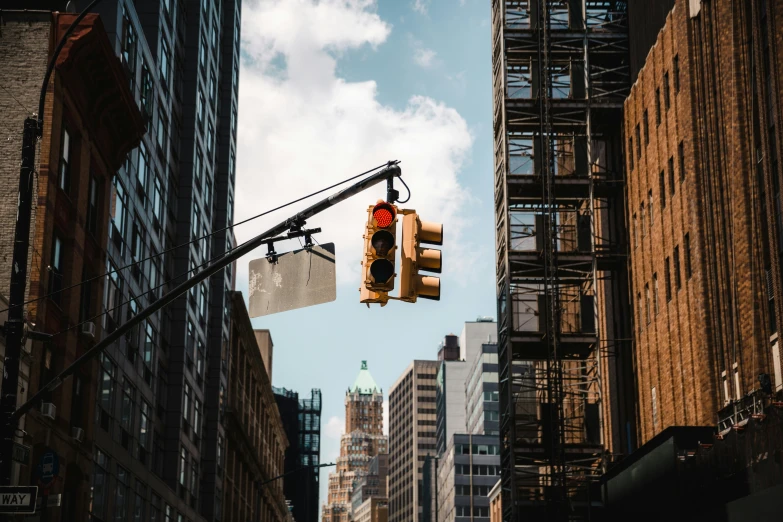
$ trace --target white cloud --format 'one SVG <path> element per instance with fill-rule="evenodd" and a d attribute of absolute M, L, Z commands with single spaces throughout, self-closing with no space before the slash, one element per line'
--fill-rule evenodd
<path fill-rule="evenodd" d="M 243 5 L 243 60 L 240 81 L 240 92 L 235 223 L 392 159 L 401 159 L 404 179 L 414 194 L 407 208 L 416 208 L 424 219 L 447 223 L 445 246 L 456 244 L 463 226 L 464 205 L 473 201 L 456 178 L 471 151 L 472 137 L 465 121 L 455 110 L 431 98 L 413 95 L 402 110 L 379 103 L 375 81 L 351 82 L 337 76 L 335 63 L 343 51 L 378 46 L 386 40 L 392 28 L 376 14 L 376 0 L 255 0 Z M 308 226 L 322 226 L 319 242 L 336 242 L 338 283 L 350 282 L 358 286 L 361 240 L 367 205 L 386 195 L 382 185 L 333 208 L 308 222 Z M 310 200 L 235 229 L 240 243 L 316 200 Z M 240 290 L 245 289 L 248 258 L 263 256 L 264 249 L 238 262 Z M 290 245 L 278 245 L 278 251 L 291 250 Z M 399 185 L 403 199 L 406 190 Z"/>
<path fill-rule="evenodd" d="M 414 0 L 412 7 L 413 10 L 423 15 L 427 15 L 428 12 L 429 0 Z"/>
<path fill-rule="evenodd" d="M 333 416 L 329 418 L 326 424 L 323 428 L 323 432 L 325 436 L 330 438 L 339 440 L 344 431 L 345 421 L 337 416 Z"/>
<path fill-rule="evenodd" d="M 428 68 L 433 65 L 436 54 L 434 50 L 422 47 L 414 50 L 414 60 L 416 64 L 423 68 Z"/>

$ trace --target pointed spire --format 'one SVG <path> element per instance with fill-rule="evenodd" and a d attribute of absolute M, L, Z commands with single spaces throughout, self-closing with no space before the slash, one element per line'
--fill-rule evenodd
<path fill-rule="evenodd" d="M 353 385 L 349 388 L 349 392 L 354 393 L 367 394 L 371 394 L 375 392 L 381 392 L 381 390 L 375 382 L 368 369 L 367 361 L 363 360 L 361 363 L 361 369 Z"/>

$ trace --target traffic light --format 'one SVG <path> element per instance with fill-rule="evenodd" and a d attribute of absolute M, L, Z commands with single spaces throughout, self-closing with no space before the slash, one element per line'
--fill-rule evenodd
<path fill-rule="evenodd" d="M 442 245 L 443 237 L 443 224 L 421 221 L 417 213 L 412 211 L 403 211 L 402 244 L 399 299 L 409 302 L 416 302 L 418 297 L 435 300 L 440 300 L 440 281 L 439 277 L 420 275 L 419 271 L 426 271 L 440 273 L 442 265 L 441 250 L 422 248 L 420 244 Z"/>
<path fill-rule="evenodd" d="M 368 208 L 368 219 L 364 237 L 365 241 L 363 261 L 362 278 L 363 283 L 360 289 L 360 303 L 380 303 L 385 304 L 388 300 L 388 294 L 394 287 L 396 243 L 397 208 L 392 204 L 379 200 L 377 204 Z"/>

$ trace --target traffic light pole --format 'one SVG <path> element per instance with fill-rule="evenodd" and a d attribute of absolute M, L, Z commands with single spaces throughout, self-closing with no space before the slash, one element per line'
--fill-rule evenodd
<path fill-rule="evenodd" d="M 215 274 L 233 262 L 274 238 L 293 228 L 298 229 L 304 226 L 306 220 L 383 181 L 402 176 L 398 161 L 391 161 L 381 170 L 314 204 L 230 251 L 221 257 L 212 261 L 208 266 L 167 293 L 120 326 L 87 351 L 9 416 L 2 427 L 4 440 L 11 432 L 11 439 L 18 419 L 28 412 L 41 401 L 44 394 L 57 388 L 66 378 L 74 373 L 83 365 L 91 360 L 137 325 L 161 309 L 167 306 L 194 286 Z M 4 378 L 3 394 L 6 388 Z"/>

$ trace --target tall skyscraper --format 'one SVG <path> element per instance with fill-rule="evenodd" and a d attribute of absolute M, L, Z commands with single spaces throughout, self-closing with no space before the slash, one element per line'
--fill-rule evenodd
<path fill-rule="evenodd" d="M 283 479 L 285 497 L 291 503 L 293 517 L 298 522 L 318 522 L 319 514 L 319 468 L 306 466 L 318 466 L 320 462 L 321 394 L 320 389 L 311 389 L 310 399 L 302 397 L 296 392 L 282 388 L 273 388 L 277 405 L 289 443 L 285 456 L 285 471 L 288 475 Z M 270 336 L 260 336 L 256 329 L 256 340 L 268 338 L 272 341 Z M 261 354 L 264 359 L 264 351 L 262 347 Z"/>
<path fill-rule="evenodd" d="M 422 495 L 423 469 L 425 456 L 436 456 L 436 379 L 440 361 L 414 360 L 392 386 L 389 393 L 389 510 L 388 514 L 390 522 L 420 522 L 424 504 Z"/>
<path fill-rule="evenodd" d="M 107 269 L 112 271 L 132 263 L 139 263 L 108 276 L 102 305 L 107 310 L 103 325 L 108 332 L 162 295 L 211 258 L 225 252 L 234 242 L 232 231 L 219 231 L 232 223 L 235 172 L 240 12 L 239 0 L 175 0 L 145 1 L 115 0 L 98 3 L 96 7 L 129 74 L 134 97 L 146 118 L 148 131 L 141 145 L 131 153 L 113 179 Z M 217 459 L 225 442 L 222 405 L 227 385 L 229 322 L 234 275 L 231 266 L 194 288 L 169 307 L 156 314 L 102 356 L 96 432 L 94 480 L 111 480 L 109 491 L 119 491 L 120 484 L 148 514 L 157 510 L 176 520 L 174 512 L 189 520 L 211 520 L 220 515 L 224 478 Z M 79 0 L 76 10 L 89 2 Z"/>
<path fill-rule="evenodd" d="M 746 410 L 745 398 L 763 386 L 758 377 L 766 375 L 771 392 L 783 390 L 783 369 L 778 334 L 782 319 L 780 298 L 783 227 L 780 196 L 782 147 L 780 118 L 783 95 L 774 78 L 781 78 L 783 43 L 771 35 L 778 34 L 783 1 L 734 3 L 724 0 L 701 2 L 677 0 L 648 55 L 625 105 L 626 158 L 628 169 L 628 207 L 632 220 L 631 267 L 634 281 L 636 358 L 643 371 L 639 373 L 639 432 L 644 443 L 669 426 L 715 425 L 716 413 L 722 430 L 734 424 L 735 411 Z"/>
<path fill-rule="evenodd" d="M 351 515 L 354 483 L 369 472 L 369 468 L 372 458 L 379 454 L 388 452 L 388 439 L 383 433 L 383 392 L 371 376 L 366 361 L 362 361 L 361 369 L 354 383 L 348 390 L 345 397 L 345 432 L 341 438 L 340 455 L 337 460 L 336 470 L 329 475 L 328 494 L 328 503 L 323 507 L 322 522 L 349 522 Z"/>
<path fill-rule="evenodd" d="M 498 342 L 504 519 L 578 520 L 589 516 L 588 486 L 600 476 L 603 452 L 628 452 L 634 439 L 634 388 L 630 321 L 628 317 L 627 230 L 624 220 L 624 172 L 621 107 L 630 87 L 628 53 L 628 8 L 626 0 L 571 0 L 567 1 L 527 0 L 515 2 L 492 1 L 492 38 L 497 268 Z M 534 429 L 518 433 L 518 400 L 528 401 L 519 392 L 532 381 L 539 405 Z M 531 381 L 515 368 L 534 361 L 535 375 Z"/>

